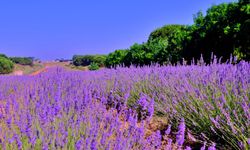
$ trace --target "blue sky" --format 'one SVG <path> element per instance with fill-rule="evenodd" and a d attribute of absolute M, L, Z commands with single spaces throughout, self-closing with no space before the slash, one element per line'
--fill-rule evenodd
<path fill-rule="evenodd" d="M 58 58 L 70 58 L 75 54 L 107 54 L 117 49 L 123 49 L 127 48 L 136 42 L 139 43 L 146 41 L 151 31 L 166 24 L 193 24 L 193 15 L 200 10 L 204 12 L 208 8 L 214 4 L 218 4 L 224 2 L 231 2 L 234 0 L 104 0 L 16 0 L 2 0 L 0 3 L 0 53 L 4 53 L 10 56 L 33 56 L 45 60 L 50 60 Z"/>

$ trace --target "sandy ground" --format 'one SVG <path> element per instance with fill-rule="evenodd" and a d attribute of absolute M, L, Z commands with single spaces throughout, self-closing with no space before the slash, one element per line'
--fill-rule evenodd
<path fill-rule="evenodd" d="M 13 73 L 10 74 L 13 75 L 19 76 L 24 75 L 29 75 L 34 76 L 47 71 L 49 68 L 56 67 L 62 67 L 68 70 L 76 70 L 87 71 L 88 69 L 88 67 L 87 66 L 75 67 L 69 64 L 71 63 L 67 62 L 56 62 L 50 61 L 52 62 L 47 61 L 49 62 L 37 63 L 36 66 L 32 66 L 34 67 L 28 66 L 16 65 Z M 43 66 L 39 68 L 38 66 Z"/>
<path fill-rule="evenodd" d="M 21 70 L 17 70 L 16 72 L 15 70 L 13 74 L 19 76 L 23 75 L 23 71 Z"/>
<path fill-rule="evenodd" d="M 45 71 L 49 68 L 48 67 L 44 67 L 46 68 L 43 68 L 30 74 L 32 76 L 34 76 L 39 74 L 43 72 L 47 72 Z"/>

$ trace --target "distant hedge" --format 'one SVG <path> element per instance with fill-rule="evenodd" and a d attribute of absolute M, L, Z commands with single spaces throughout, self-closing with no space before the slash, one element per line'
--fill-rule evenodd
<path fill-rule="evenodd" d="M 92 63 L 96 63 L 100 66 L 104 66 L 105 61 L 106 59 L 106 55 L 74 55 L 72 59 L 74 65 L 77 66 L 87 66 L 91 64 Z"/>
<path fill-rule="evenodd" d="M 150 65 L 156 63 L 161 65 L 170 64 L 168 63 L 175 64 L 187 62 L 187 64 L 191 64 L 192 60 L 198 60 L 202 55 L 206 63 L 210 63 L 212 53 L 213 54 L 220 58 L 221 62 L 225 62 L 230 58 L 231 54 L 237 57 L 237 60 L 243 60 L 250 61 L 250 5 L 249 0 L 240 0 L 237 2 L 223 3 L 218 5 L 214 5 L 207 9 L 206 13 L 198 12 L 194 17 L 194 23 L 191 25 L 168 24 L 151 32 L 146 42 L 140 44 L 136 43 L 129 47 L 126 51 L 117 50 L 107 55 L 106 67 L 115 67 L 119 65 L 125 66 L 129 66 L 132 64 L 136 66 Z"/>
<path fill-rule="evenodd" d="M 99 68 L 99 64 L 98 64 L 94 62 L 92 63 L 88 66 L 89 71 L 90 70 L 98 70 Z"/>
<path fill-rule="evenodd" d="M 9 59 L 15 63 L 18 64 L 24 65 L 28 65 L 32 66 L 33 64 L 33 57 L 10 57 Z"/>
<path fill-rule="evenodd" d="M 12 61 L 7 58 L 3 57 L 0 56 L 0 74 L 7 74 L 12 72 L 14 68 L 14 65 Z"/>
<path fill-rule="evenodd" d="M 9 58 L 4 54 L 0 54 L 0 57 Z"/>
<path fill-rule="evenodd" d="M 110 53 L 107 57 L 105 62 L 105 66 L 109 68 L 112 67 L 116 67 L 117 65 L 121 65 L 121 63 L 125 63 L 123 64 L 128 65 L 126 63 L 127 57 L 125 60 L 125 58 L 128 53 L 130 51 L 125 49 L 125 50 L 120 49 L 122 50 L 117 50 L 112 53 Z"/>

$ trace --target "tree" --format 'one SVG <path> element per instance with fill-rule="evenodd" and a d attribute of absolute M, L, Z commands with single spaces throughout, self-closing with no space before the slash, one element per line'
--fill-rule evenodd
<path fill-rule="evenodd" d="M 132 53 L 128 55 L 132 56 L 130 57 L 132 58 L 130 62 L 132 63 L 130 64 L 139 65 L 141 66 L 145 64 L 146 47 L 144 44 L 140 44 L 136 43 L 130 47 L 130 49 L 129 53 Z"/>
<path fill-rule="evenodd" d="M 98 70 L 99 68 L 99 64 L 94 62 L 92 62 L 88 67 L 89 70 Z"/>
<path fill-rule="evenodd" d="M 166 25 L 162 27 L 157 29 L 150 33 L 148 40 L 149 41 L 151 41 L 157 39 L 165 39 L 167 38 L 175 32 L 176 30 L 184 28 L 186 26 L 175 24 L 171 25 Z"/>
<path fill-rule="evenodd" d="M 4 54 L 0 54 L 0 57 L 9 58 Z"/>
<path fill-rule="evenodd" d="M 13 62 L 7 58 L 3 57 L 0 57 L 0 74 L 7 74 L 12 72 L 14 68 Z"/>
<path fill-rule="evenodd" d="M 150 48 L 157 47 L 157 48 L 156 52 L 155 50 L 153 51 L 155 58 L 156 62 L 161 64 L 168 63 L 175 63 L 178 61 L 180 61 L 183 56 L 183 50 L 188 40 L 190 40 L 189 33 L 190 35 L 190 28 L 189 26 L 179 25 L 167 25 L 163 27 L 156 30 L 151 33 L 148 40 L 148 44 L 151 45 L 153 44 L 155 46 L 150 46 Z M 161 47 L 160 49 L 158 48 Z"/>
<path fill-rule="evenodd" d="M 236 56 L 240 59 L 250 60 L 250 7 L 249 0 L 241 0 L 238 2 L 224 3 L 210 7 L 207 11 L 206 15 L 203 15 L 202 12 L 198 12 L 194 17 L 194 24 L 190 26 L 180 25 L 175 24 L 171 25 L 166 25 L 151 32 L 146 43 L 138 44 L 136 43 L 127 50 L 125 55 L 119 51 L 112 53 L 110 53 L 106 62 L 107 66 L 116 66 L 123 63 L 126 67 L 132 64 L 137 66 L 148 65 L 152 63 L 166 64 L 167 63 L 175 63 L 182 60 L 183 57 L 190 62 L 193 58 L 198 60 L 202 54 L 205 61 L 210 62 L 212 52 L 218 57 L 222 57 L 222 61 L 226 61 L 230 56 L 232 54 Z"/>
<path fill-rule="evenodd" d="M 94 55 L 93 60 L 93 62 L 97 63 L 99 66 L 104 67 L 105 65 L 105 61 L 107 57 L 106 55 Z"/>
<path fill-rule="evenodd" d="M 250 44 L 249 40 L 250 40 L 249 34 L 250 32 L 249 25 L 250 11 L 250 7 L 249 3 L 242 2 L 236 3 L 224 3 L 219 5 L 215 5 L 208 9 L 206 16 L 203 16 L 201 12 L 196 15 L 194 19 L 194 24 L 192 27 L 191 39 L 189 43 L 185 48 L 184 54 L 185 58 L 190 60 L 193 56 L 196 59 L 198 59 L 202 53 L 206 61 L 209 62 L 210 56 L 212 52 L 219 57 L 223 57 L 223 61 L 229 58 L 231 54 L 237 55 L 241 59 L 245 59 L 249 60 Z"/>
<path fill-rule="evenodd" d="M 149 54 L 153 55 L 153 58 L 151 58 L 153 63 L 157 63 L 162 64 L 169 62 L 170 54 L 169 49 L 167 49 L 168 41 L 167 39 L 155 39 L 153 40 L 149 40 L 147 44 L 147 49 L 151 50 L 151 53 Z"/>
<path fill-rule="evenodd" d="M 77 66 L 87 66 L 91 64 L 92 62 L 96 63 L 100 66 L 104 66 L 105 61 L 107 56 L 105 55 L 74 55 L 72 59 L 74 65 Z"/>
<path fill-rule="evenodd" d="M 10 57 L 9 59 L 13 62 L 17 64 L 25 65 L 29 65 L 32 66 L 33 64 L 33 62 L 34 58 L 32 57 Z"/>
<path fill-rule="evenodd" d="M 117 65 L 121 65 L 125 63 L 125 59 L 124 61 L 126 54 L 127 56 L 128 50 L 117 50 L 109 54 L 108 55 L 105 61 L 105 66 L 109 68 L 112 67 L 116 67 Z"/>

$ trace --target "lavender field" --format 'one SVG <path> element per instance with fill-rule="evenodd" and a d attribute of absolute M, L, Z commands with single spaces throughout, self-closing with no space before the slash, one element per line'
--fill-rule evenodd
<path fill-rule="evenodd" d="M 189 149 L 207 150 L 222 149 L 250 149 L 250 64 L 243 61 L 237 64 L 220 64 L 215 62 L 210 65 L 199 64 L 187 66 L 183 65 L 177 66 L 156 66 L 138 68 L 134 67 L 127 68 L 105 69 L 97 71 L 68 71 L 61 68 L 54 68 L 35 76 L 0 76 L 0 149 L 6 150 L 21 149 L 45 149 L 58 149 L 111 150 L 154 150 Z"/>

